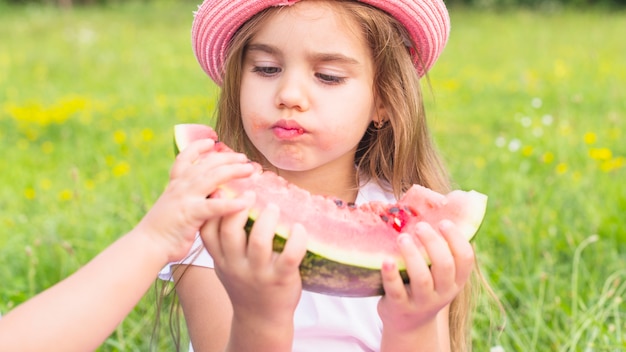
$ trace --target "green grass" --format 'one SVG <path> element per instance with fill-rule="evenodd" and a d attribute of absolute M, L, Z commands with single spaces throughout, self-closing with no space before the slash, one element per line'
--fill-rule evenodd
<path fill-rule="evenodd" d="M 626 13 L 562 12 L 547 14 L 518 11 L 496 13 L 452 8 L 452 35 L 447 49 L 430 74 L 432 89 L 427 102 L 433 131 L 458 188 L 479 190 L 490 196 L 487 218 L 475 242 L 482 271 L 507 312 L 503 317 L 489 298 L 480 299 L 474 336 L 476 351 L 487 351 L 498 344 L 508 351 L 616 351 L 626 348 L 626 202 L 625 123 L 626 41 L 620 39 L 616 28 L 626 28 Z M 0 146 L 2 161 L 0 200 L 0 312 L 4 312 L 65 277 L 129 229 L 141 218 L 163 189 L 173 157 L 171 126 L 181 122 L 209 122 L 217 92 L 200 70 L 191 52 L 189 34 L 193 2 L 164 2 L 154 7 L 133 3 L 101 9 L 77 9 L 68 13 L 45 7 L 1 8 L 0 17 Z M 105 351 L 147 351 L 156 310 L 153 291 L 149 293 L 100 350 Z M 164 317 L 156 350 L 172 349 Z"/>

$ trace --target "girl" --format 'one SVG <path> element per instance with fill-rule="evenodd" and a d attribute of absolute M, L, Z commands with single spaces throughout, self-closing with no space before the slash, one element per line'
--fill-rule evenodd
<path fill-rule="evenodd" d="M 197 143 L 180 154 L 173 166 L 169 185 L 151 209 L 133 230 L 119 239 L 79 270 L 64 280 L 15 308 L 0 320 L 0 351 L 93 351 L 110 335 L 148 289 L 161 268 L 168 262 L 182 259 L 190 249 L 197 231 L 210 217 L 223 216 L 250 206 L 243 200 L 206 199 L 206 194 L 212 193 L 218 185 L 237 177 L 248 177 L 253 169 L 243 154 L 227 153 L 207 159 L 200 157 L 213 147 L 213 141 L 205 140 Z"/>
<path fill-rule="evenodd" d="M 427 130 L 419 80 L 435 62 L 447 41 L 449 26 L 448 12 L 441 0 L 289 1 L 205 0 L 195 16 L 192 32 L 195 53 L 202 67 L 222 89 L 215 127 L 222 141 L 296 185 L 312 192 L 359 203 L 377 200 L 391 202 L 415 183 L 446 193 L 450 184 Z M 326 296 L 301 290 L 298 265 L 305 252 L 306 234 L 301 225 L 295 225 L 282 254 L 272 253 L 271 244 L 280 209 L 269 205 L 258 217 L 247 242 L 243 229 L 247 216 L 246 210 L 207 222 L 195 247 L 202 252 L 165 268 L 161 277 L 174 279 L 194 350 L 199 351 L 408 351 L 464 351 L 470 349 L 468 328 L 470 279 L 475 255 L 471 246 L 448 220 L 435 227 L 420 223 L 418 239 L 400 235 L 398 243 L 408 267 L 411 284 L 404 286 L 393 261 L 386 262 L 381 270 L 386 294 L 382 297 L 353 298 Z M 420 256 L 416 242 L 424 246 L 432 261 L 431 271 Z"/>

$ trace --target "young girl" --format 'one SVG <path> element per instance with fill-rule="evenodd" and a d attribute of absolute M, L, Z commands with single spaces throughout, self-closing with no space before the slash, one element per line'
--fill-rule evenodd
<path fill-rule="evenodd" d="M 172 169 L 169 185 L 151 209 L 134 229 L 116 241 L 83 267 L 69 277 L 20 305 L 0 319 L 0 351 L 93 351 L 109 336 L 149 288 L 159 271 L 166 263 L 183 258 L 188 252 L 199 229 L 209 218 L 222 216 L 251 206 L 241 200 L 207 199 L 206 195 L 212 193 L 218 185 L 237 177 L 248 177 L 253 169 L 243 154 L 229 153 L 205 159 L 201 156 L 211 150 L 214 143 L 208 139 L 193 144 L 178 157 Z"/>
<path fill-rule="evenodd" d="M 296 185 L 311 192 L 358 203 L 376 200 L 392 202 L 413 184 L 420 184 L 443 193 L 449 191 L 449 180 L 432 143 L 426 124 L 419 80 L 435 62 L 448 39 L 449 16 L 441 0 L 291 1 L 205 0 L 195 15 L 192 34 L 194 49 L 201 66 L 222 89 L 215 127 L 222 141 Z M 404 286 L 393 261 L 387 261 L 381 269 L 385 295 L 380 297 L 353 298 L 329 296 L 302 291 L 298 265 L 305 252 L 306 230 L 295 224 L 283 253 L 273 253 L 271 242 L 281 209 L 271 205 L 261 212 L 247 241 L 243 229 L 248 213 L 244 211 L 207 222 L 195 247 L 202 252 L 163 269 L 162 278 L 173 277 L 186 320 L 193 348 L 197 351 L 445 351 L 463 351 L 471 349 L 468 328 L 470 278 L 474 261 L 473 248 L 447 220 L 434 227 L 420 223 L 418 239 L 400 235 L 398 243 L 406 262 L 411 284 Z M 430 271 L 418 250 L 416 241 L 422 244 L 432 260 Z"/>

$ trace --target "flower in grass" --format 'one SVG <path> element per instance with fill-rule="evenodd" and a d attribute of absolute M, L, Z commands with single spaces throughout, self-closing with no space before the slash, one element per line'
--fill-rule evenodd
<path fill-rule="evenodd" d="M 32 200 L 36 198 L 36 191 L 32 188 L 29 187 L 24 190 L 24 197 L 29 200 Z"/>
<path fill-rule="evenodd" d="M 566 173 L 568 170 L 568 166 L 566 163 L 562 162 L 556 165 L 555 170 L 558 175 L 562 175 Z"/>
<path fill-rule="evenodd" d="M 49 141 L 45 141 L 41 146 L 42 152 L 45 154 L 51 154 L 54 150 L 54 145 L 53 143 Z"/>
<path fill-rule="evenodd" d="M 534 150 L 535 149 L 531 146 L 529 145 L 525 145 L 521 150 L 522 155 L 526 157 L 528 157 L 532 155 Z"/>
<path fill-rule="evenodd" d="M 39 185 L 42 190 L 48 190 L 51 188 L 52 184 L 51 180 L 49 179 L 45 178 L 41 180 L 40 179 Z"/>
<path fill-rule="evenodd" d="M 554 158 L 554 154 L 551 152 L 545 152 L 542 156 L 542 161 L 547 164 L 549 164 L 553 162 L 555 157 Z"/>
<path fill-rule="evenodd" d="M 512 152 L 516 152 L 521 148 L 522 144 L 520 140 L 518 139 L 513 139 L 509 142 L 508 147 L 509 151 Z"/>
<path fill-rule="evenodd" d="M 591 132 L 588 132 L 584 134 L 583 139 L 585 144 L 590 145 L 594 144 L 595 143 L 597 139 L 597 135 L 595 133 Z"/>
<path fill-rule="evenodd" d="M 504 147 L 506 145 L 506 141 L 505 137 L 501 136 L 498 136 L 495 141 L 495 145 L 500 148 Z"/>
<path fill-rule="evenodd" d="M 130 164 L 124 161 L 121 161 L 114 165 L 112 172 L 115 177 L 120 177 L 125 175 L 129 173 L 130 169 Z"/>
<path fill-rule="evenodd" d="M 113 139 L 116 144 L 120 145 L 125 143 L 127 138 L 126 133 L 122 130 L 116 130 L 113 135 Z"/>
<path fill-rule="evenodd" d="M 536 97 L 531 100 L 531 106 L 536 109 L 540 108 L 541 107 L 543 103 L 541 98 L 537 97 Z"/>
<path fill-rule="evenodd" d="M 151 141 L 154 137 L 154 133 L 152 129 L 146 128 L 141 131 L 141 136 L 142 140 L 147 142 Z"/>
<path fill-rule="evenodd" d="M 68 201 L 72 199 L 73 197 L 73 193 L 71 190 L 67 189 L 63 189 L 58 195 L 59 200 L 64 201 Z"/>
<path fill-rule="evenodd" d="M 607 161 L 611 159 L 612 157 L 612 151 L 608 148 L 593 148 L 589 149 L 589 155 L 592 159 L 600 161 Z"/>
<path fill-rule="evenodd" d="M 609 160 L 603 161 L 600 165 L 600 170 L 607 173 L 623 167 L 625 163 L 625 158 L 623 157 L 616 157 L 618 158 L 613 158 Z"/>
<path fill-rule="evenodd" d="M 547 115 L 542 116 L 542 122 L 545 126 L 549 126 L 552 125 L 553 121 L 554 121 L 553 116 L 549 114 L 545 114 Z"/>

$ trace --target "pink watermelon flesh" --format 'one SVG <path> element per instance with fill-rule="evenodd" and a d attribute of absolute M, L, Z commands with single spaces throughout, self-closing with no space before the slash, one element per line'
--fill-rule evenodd
<path fill-rule="evenodd" d="M 212 197 L 234 197 L 249 189 L 256 192 L 256 203 L 250 213 L 247 230 L 251 227 L 259 212 L 270 202 L 279 205 L 282 211 L 274 242 L 274 250 L 281 251 L 293 223 L 302 223 L 307 231 L 307 253 L 300 267 L 304 290 L 333 295 L 359 297 L 383 294 L 380 270 L 383 260 L 390 257 L 395 258 L 404 280 L 408 282 L 403 260 L 398 250 L 396 239 L 401 232 L 415 234 L 415 224 L 424 221 L 436 226 L 443 219 L 452 220 L 460 230 L 461 235 L 470 240 L 474 236 L 483 220 L 486 209 L 487 196 L 477 192 L 456 190 L 444 195 L 418 185 L 411 187 L 396 204 L 387 204 L 380 202 L 370 202 L 357 207 L 334 198 L 311 194 L 269 171 L 262 172 L 258 165 L 259 172 L 246 179 L 235 180 L 223 185 Z M 186 124 L 175 126 L 175 140 L 178 150 L 182 150 L 190 143 L 199 138 L 217 138 L 215 132 L 206 125 Z M 228 147 L 222 144 L 217 149 L 221 151 L 230 151 Z M 429 261 L 424 251 L 425 258 Z"/>

